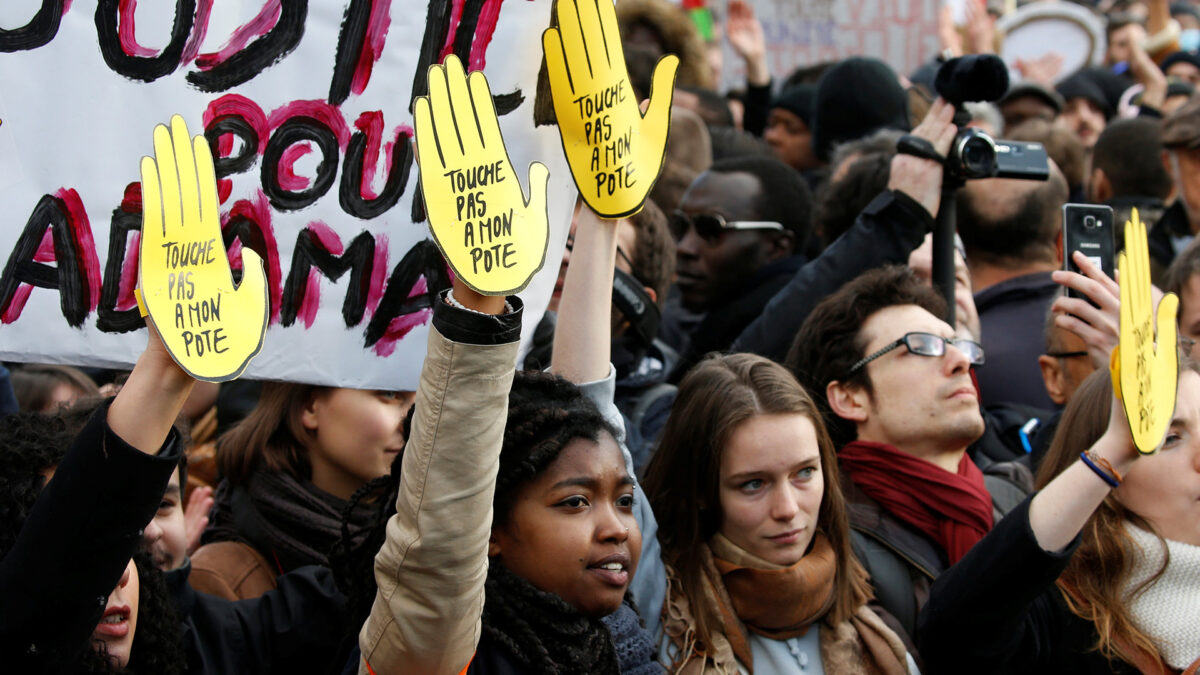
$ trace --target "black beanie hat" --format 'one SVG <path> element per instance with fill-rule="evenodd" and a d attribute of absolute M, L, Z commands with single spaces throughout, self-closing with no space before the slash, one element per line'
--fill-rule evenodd
<path fill-rule="evenodd" d="M 1106 118 L 1110 118 L 1113 114 L 1114 109 L 1099 82 L 1088 71 L 1080 71 L 1059 82 L 1055 90 L 1067 101 L 1076 98 L 1082 98 L 1091 102 L 1101 109 Z"/>
<path fill-rule="evenodd" d="M 771 101 L 770 108 L 781 108 L 794 114 L 802 120 L 811 128 L 813 117 L 813 107 L 816 91 L 816 85 L 810 84 L 797 84 L 783 90 Z"/>
<path fill-rule="evenodd" d="M 838 143 L 863 137 L 881 128 L 889 128 L 904 131 L 911 131 L 907 97 L 894 71 L 882 61 L 867 57 L 850 57 L 829 68 L 818 81 L 813 108 L 813 146 L 818 157 L 827 162 L 834 146 Z"/>

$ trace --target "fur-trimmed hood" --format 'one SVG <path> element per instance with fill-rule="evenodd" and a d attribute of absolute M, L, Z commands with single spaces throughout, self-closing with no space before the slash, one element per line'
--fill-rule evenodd
<path fill-rule="evenodd" d="M 666 0 L 619 0 L 615 6 L 622 36 L 627 36 L 631 26 L 639 22 L 648 25 L 661 37 L 665 52 L 675 54 L 681 59 L 676 78 L 676 85 L 703 88 L 712 88 L 713 84 L 704 43 L 696 27 L 683 9 Z"/>

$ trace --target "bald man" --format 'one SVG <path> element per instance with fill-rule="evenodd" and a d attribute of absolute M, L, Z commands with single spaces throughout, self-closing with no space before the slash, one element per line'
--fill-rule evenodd
<path fill-rule="evenodd" d="M 1016 404 L 1050 411 L 1056 407 L 1044 388 L 1038 357 L 1043 351 L 1043 327 L 1046 313 L 1058 287 L 1049 276 L 1061 264 L 1056 244 L 1061 227 L 1061 209 L 1068 196 L 1067 183 L 1058 167 L 1051 161 L 1051 177 L 1046 181 L 991 179 L 970 181 L 959 192 L 957 202 L 958 231 L 965 247 L 987 361 L 977 372 L 983 405 Z"/>

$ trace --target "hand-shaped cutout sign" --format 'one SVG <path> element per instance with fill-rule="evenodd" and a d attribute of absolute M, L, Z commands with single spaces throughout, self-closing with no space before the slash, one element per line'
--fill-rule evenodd
<path fill-rule="evenodd" d="M 674 55 L 664 56 L 655 67 L 649 104 L 644 117 L 629 82 L 613 0 L 556 0 L 557 25 L 543 32 L 543 46 L 556 118 L 565 153 L 577 187 L 585 202 L 602 218 L 619 219 L 639 212 L 661 170 L 666 147 L 675 74 L 680 60 Z"/>
<path fill-rule="evenodd" d="M 1168 427 L 1175 408 L 1178 373 L 1178 353 L 1176 323 L 1178 299 L 1174 293 L 1167 293 L 1158 304 L 1156 333 L 1146 230 L 1135 209 L 1125 228 L 1125 250 L 1118 257 L 1120 293 L 1120 342 L 1112 355 L 1111 370 L 1115 394 L 1121 399 L 1135 445 L 1141 454 L 1151 454 L 1157 449 Z"/>
<path fill-rule="evenodd" d="M 534 161 L 529 168 L 530 197 L 526 199 L 504 144 L 490 90 L 482 71 L 472 72 L 468 79 L 457 56 L 449 55 L 443 64 L 429 67 L 429 95 L 415 101 L 415 128 L 423 198 L 434 239 L 457 277 L 475 291 L 487 295 L 507 295 L 522 291 L 544 263 L 549 234 L 546 190 L 549 174 L 545 165 Z"/>
<path fill-rule="evenodd" d="M 169 129 L 161 124 L 154 129 L 155 157 L 142 157 L 143 221 L 139 262 L 140 297 L 168 352 L 181 368 L 197 379 L 218 382 L 237 378 L 262 347 L 268 316 L 268 304 L 264 270 L 259 256 L 248 248 L 242 250 L 243 272 L 241 282 L 235 288 L 221 232 L 215 173 L 209 143 L 202 134 L 192 139 L 182 117 L 174 115 Z"/>

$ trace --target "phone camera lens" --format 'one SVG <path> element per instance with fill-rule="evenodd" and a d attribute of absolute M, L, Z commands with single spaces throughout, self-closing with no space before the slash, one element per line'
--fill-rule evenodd
<path fill-rule="evenodd" d="M 1097 226 L 1096 217 L 1089 215 L 1084 217 L 1083 223 L 1085 228 L 1089 229 L 1093 229 Z"/>

